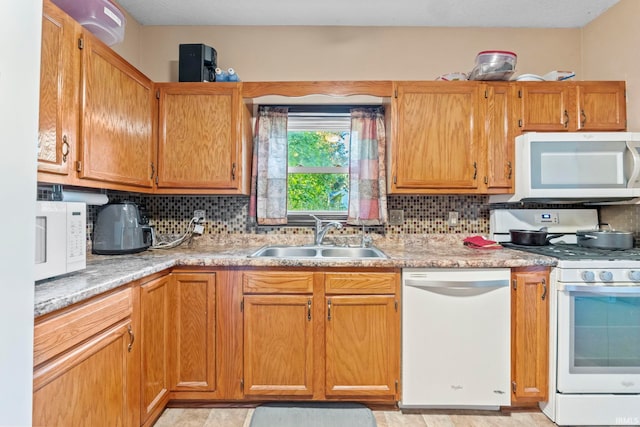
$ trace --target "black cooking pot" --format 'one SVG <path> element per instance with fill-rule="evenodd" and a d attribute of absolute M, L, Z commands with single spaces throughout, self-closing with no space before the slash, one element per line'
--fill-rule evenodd
<path fill-rule="evenodd" d="M 634 248 L 634 237 L 633 233 L 625 231 L 618 231 L 611 229 L 603 229 L 601 228 L 597 230 L 578 230 L 576 233 L 578 246 L 601 249 L 624 250 Z"/>
<path fill-rule="evenodd" d="M 562 234 L 548 234 L 546 227 L 544 227 L 539 230 L 531 230 L 511 229 L 509 230 L 511 239 L 511 243 L 526 246 L 540 246 L 547 245 L 551 239 L 562 236 Z"/>

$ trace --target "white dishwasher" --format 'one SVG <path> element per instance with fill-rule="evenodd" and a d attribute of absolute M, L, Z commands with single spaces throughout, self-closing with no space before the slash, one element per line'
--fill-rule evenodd
<path fill-rule="evenodd" d="M 403 269 L 402 354 L 402 398 L 399 406 L 405 408 L 467 408 L 496 409 L 510 404 L 510 269 L 489 269 L 435 268 L 431 269 Z"/>

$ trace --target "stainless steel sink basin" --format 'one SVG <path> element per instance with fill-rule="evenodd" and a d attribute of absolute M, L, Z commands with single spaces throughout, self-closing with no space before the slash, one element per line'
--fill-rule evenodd
<path fill-rule="evenodd" d="M 386 259 L 387 257 L 382 251 L 374 247 L 343 247 L 321 246 L 265 246 L 252 254 L 248 257 L 295 258 L 311 258 L 334 259 L 352 259 L 373 258 Z"/>
<path fill-rule="evenodd" d="M 322 257 L 339 258 L 386 258 L 386 255 L 376 248 L 370 247 L 332 247 L 328 248 L 324 248 L 320 249 L 321 255 Z"/>

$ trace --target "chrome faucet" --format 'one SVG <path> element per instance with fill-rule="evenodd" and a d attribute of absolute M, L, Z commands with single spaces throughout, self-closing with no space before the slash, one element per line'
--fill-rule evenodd
<path fill-rule="evenodd" d="M 315 222 L 314 237 L 314 241 L 315 245 L 322 245 L 322 241 L 323 241 L 326 234 L 330 228 L 334 227 L 337 229 L 342 229 L 342 224 L 337 221 L 330 221 L 324 222 L 319 218 L 314 215 L 309 215 L 314 218 Z"/>

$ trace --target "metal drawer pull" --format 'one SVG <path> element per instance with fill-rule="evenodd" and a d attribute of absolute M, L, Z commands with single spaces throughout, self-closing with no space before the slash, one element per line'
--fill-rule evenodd
<path fill-rule="evenodd" d="M 128 345 L 128 352 L 131 352 L 133 348 L 133 344 L 135 340 L 135 337 L 130 324 L 127 329 L 130 338 L 130 342 Z"/>
<path fill-rule="evenodd" d="M 542 279 L 543 291 L 543 293 L 541 297 L 542 300 L 545 300 L 547 293 L 547 287 L 546 280 L 544 279 Z"/>

